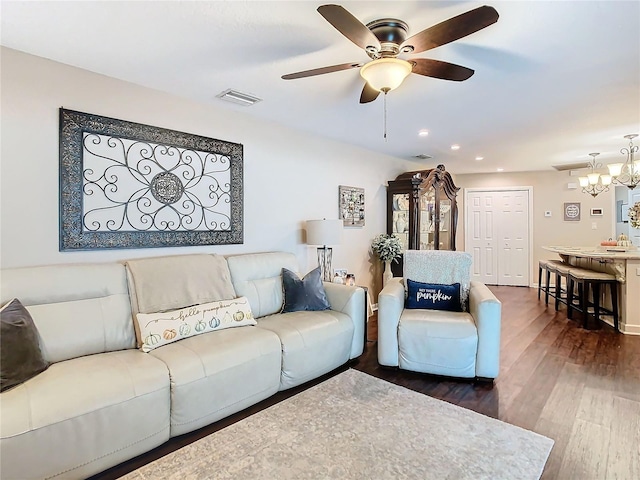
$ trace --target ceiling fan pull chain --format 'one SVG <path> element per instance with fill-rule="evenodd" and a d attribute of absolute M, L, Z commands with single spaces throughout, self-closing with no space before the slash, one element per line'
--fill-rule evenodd
<path fill-rule="evenodd" d="M 383 132 L 384 141 L 387 142 L 387 91 L 384 91 L 383 104 L 384 105 L 383 122 L 384 134 Z"/>

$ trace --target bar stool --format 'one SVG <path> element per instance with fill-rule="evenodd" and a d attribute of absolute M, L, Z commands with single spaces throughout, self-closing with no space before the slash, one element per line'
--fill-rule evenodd
<path fill-rule="evenodd" d="M 541 291 L 544 290 L 545 294 L 545 304 L 548 305 L 550 296 L 555 299 L 555 310 L 558 311 L 560 303 L 567 304 L 567 299 L 568 273 L 571 267 L 567 264 L 558 260 L 539 260 L 539 276 L 538 299 L 540 299 Z M 555 286 L 551 290 L 550 282 L 551 274 L 554 274 Z M 545 273 L 545 285 L 542 284 L 543 270 Z M 563 289 L 563 278 L 565 287 Z"/>
<path fill-rule="evenodd" d="M 555 276 L 556 270 L 556 260 L 546 260 L 545 263 L 544 268 L 546 272 L 545 275 L 545 282 L 544 286 L 545 298 L 545 305 L 548 305 L 549 301 L 549 296 L 554 296 L 554 294 L 551 290 L 550 281 L 552 272 Z"/>
<path fill-rule="evenodd" d="M 550 275 L 547 275 L 548 269 L 551 260 L 539 260 L 538 281 L 538 300 L 542 299 L 541 298 L 541 292 L 544 288 L 545 294 L 549 284 L 549 279 Z M 542 282 L 543 276 L 543 271 L 546 277 L 546 283 L 544 286 Z M 548 303 L 548 297 L 547 297 L 546 303 Z"/>
<path fill-rule="evenodd" d="M 555 300 L 555 310 L 559 311 L 559 304 L 562 303 L 569 307 L 569 297 L 568 293 L 570 288 L 569 285 L 569 273 L 576 268 L 559 261 L 554 261 L 555 277 L 555 292 L 554 296 Z M 565 289 L 562 288 L 563 280 L 564 278 Z"/>
<path fill-rule="evenodd" d="M 596 322 L 600 321 L 600 317 L 601 313 L 613 316 L 615 330 L 619 333 L 618 292 L 618 283 L 615 276 L 607 273 L 578 268 L 571 268 L 568 275 L 569 281 L 567 296 L 568 318 L 572 318 L 572 311 L 575 310 L 583 313 L 583 329 L 588 327 L 589 306 L 593 306 L 594 312 L 594 317 Z M 609 285 L 611 294 L 612 306 L 611 310 L 606 309 L 600 305 L 600 295 L 602 291 L 601 286 L 605 287 Z M 574 305 L 573 300 L 573 289 L 576 284 L 578 288 L 578 306 Z M 589 302 L 589 290 L 592 289 L 593 302 Z"/>

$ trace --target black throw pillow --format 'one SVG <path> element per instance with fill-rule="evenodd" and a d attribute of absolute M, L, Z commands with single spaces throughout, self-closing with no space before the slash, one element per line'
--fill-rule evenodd
<path fill-rule="evenodd" d="M 281 313 L 300 311 L 318 311 L 327 310 L 331 308 L 326 296 L 321 277 L 321 271 L 319 267 L 309 272 L 302 280 L 297 275 L 297 274 L 285 268 L 282 269 L 282 274 L 284 294 L 284 305 Z"/>
<path fill-rule="evenodd" d="M 405 307 L 409 309 L 424 309 L 454 311 L 461 311 L 460 283 L 456 283 L 449 285 L 421 283 L 407 278 L 407 288 L 408 292 Z"/>
<path fill-rule="evenodd" d="M 48 368 L 49 364 L 44 358 L 40 348 L 38 331 L 29 313 L 19 300 L 13 299 L 0 310 L 0 391 L 4 391 L 28 380 Z"/>

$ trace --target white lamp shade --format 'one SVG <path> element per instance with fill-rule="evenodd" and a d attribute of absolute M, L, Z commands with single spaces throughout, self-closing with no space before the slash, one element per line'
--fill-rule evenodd
<path fill-rule="evenodd" d="M 343 221 L 338 219 L 336 220 L 330 220 L 324 219 L 322 220 L 307 220 L 306 225 L 307 239 L 306 243 L 310 245 L 336 245 L 341 243 L 343 227 Z"/>
<path fill-rule="evenodd" d="M 611 164 L 607 165 L 609 172 L 612 177 L 616 177 L 618 176 L 622 173 L 623 163 L 614 163 L 616 164 Z"/>
<path fill-rule="evenodd" d="M 589 179 L 586 177 L 579 177 L 579 182 L 581 187 L 587 187 L 589 184 Z"/>
<path fill-rule="evenodd" d="M 370 62 L 366 64 L 361 68 L 360 73 L 370 86 L 376 90 L 381 91 L 389 91 L 398 87 L 411 72 L 413 67 L 411 63 L 397 58 L 382 58 Z"/>
<path fill-rule="evenodd" d="M 603 186 L 606 186 L 611 184 L 612 183 L 612 179 L 611 175 L 610 175 L 605 174 L 600 176 L 601 182 Z"/>
<path fill-rule="evenodd" d="M 594 185 L 598 183 L 599 175 L 600 177 L 599 173 L 591 173 L 587 175 L 589 184 Z"/>

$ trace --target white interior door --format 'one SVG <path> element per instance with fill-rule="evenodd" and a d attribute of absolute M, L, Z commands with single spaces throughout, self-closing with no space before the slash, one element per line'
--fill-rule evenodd
<path fill-rule="evenodd" d="M 498 238 L 495 232 L 495 219 L 496 215 L 495 194 L 491 192 L 470 192 L 467 197 L 467 215 L 465 219 L 465 229 L 467 233 L 467 239 L 465 243 L 465 249 L 473 256 L 472 271 L 472 279 L 488 284 L 498 284 Z"/>
<path fill-rule="evenodd" d="M 499 243 L 498 268 L 498 285 L 529 286 L 529 254 L 528 250 L 529 240 L 528 228 L 529 224 L 529 204 L 528 191 L 506 191 L 498 193 L 499 213 L 498 217 L 500 238 Z"/>
<path fill-rule="evenodd" d="M 531 250 L 530 243 L 530 188 L 520 189 L 482 190 L 470 189 L 466 191 L 465 206 L 465 250 L 473 256 L 472 279 L 488 284 L 499 285 L 528 286 L 530 279 Z"/>

